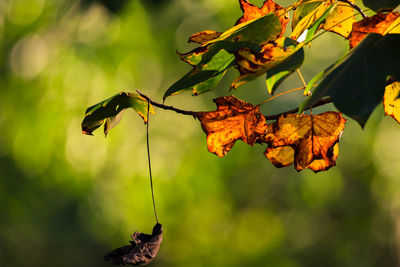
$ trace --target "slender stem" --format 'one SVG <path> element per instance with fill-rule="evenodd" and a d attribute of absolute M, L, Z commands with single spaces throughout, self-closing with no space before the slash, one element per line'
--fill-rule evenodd
<path fill-rule="evenodd" d="M 306 89 L 305 88 L 304 86 L 302 87 L 291 89 L 289 90 L 276 95 L 271 97 L 263 102 L 257 105 L 258 106 L 260 106 L 274 99 L 275 98 L 276 98 L 283 95 L 294 91 Z"/>
<path fill-rule="evenodd" d="M 347 3 L 349 5 L 354 9 L 364 18 L 368 17 L 367 16 L 362 10 L 360 7 L 348 0 L 338 0 L 341 2 Z"/>
<path fill-rule="evenodd" d="M 147 148 L 148 164 L 149 170 L 150 184 L 152 196 L 153 206 L 156 222 L 159 223 L 157 215 L 155 202 L 153 186 L 152 174 L 151 167 L 150 153 L 149 142 L 149 123 L 150 103 L 150 99 L 146 102 L 148 103 L 147 108 L 147 117 L 146 134 Z"/>
<path fill-rule="evenodd" d="M 292 114 L 298 112 L 299 108 L 296 108 L 291 110 L 277 114 L 268 116 L 265 116 L 266 120 L 275 120 L 279 118 L 281 116 L 287 114 Z M 332 100 L 330 97 L 326 97 L 328 98 L 321 99 L 311 107 L 310 107 L 304 110 L 306 110 L 311 109 L 315 107 L 321 106 L 332 102 Z"/>
<path fill-rule="evenodd" d="M 297 68 L 297 72 L 305 88 L 307 85 L 301 73 L 299 68 Z"/>

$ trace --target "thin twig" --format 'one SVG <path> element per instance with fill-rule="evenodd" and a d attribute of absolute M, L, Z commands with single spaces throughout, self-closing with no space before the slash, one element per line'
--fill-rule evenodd
<path fill-rule="evenodd" d="M 138 94 L 149 102 L 153 105 L 166 110 L 171 110 L 176 112 L 177 113 L 185 115 L 190 115 L 195 116 L 196 114 L 197 113 L 193 111 L 189 111 L 176 108 L 172 106 L 168 106 L 160 103 L 158 103 L 152 100 L 147 96 L 143 94 L 143 93 L 138 90 L 136 90 Z"/>
<path fill-rule="evenodd" d="M 348 4 L 354 9 L 364 18 L 368 17 L 367 16 L 362 10 L 360 7 L 348 0 L 340 0 L 338 1 L 346 3 Z"/>
<path fill-rule="evenodd" d="M 290 114 L 297 113 L 299 109 L 300 108 L 296 108 L 291 110 L 277 114 L 268 116 L 265 116 L 265 119 L 268 120 L 275 120 L 279 118 L 281 116 L 286 114 Z M 312 106 L 306 109 L 304 110 L 306 110 L 320 106 L 327 104 L 332 102 L 332 99 L 330 97 L 326 97 L 328 98 L 321 99 L 316 103 Z"/>
<path fill-rule="evenodd" d="M 304 85 L 303 87 L 296 88 L 288 90 L 284 92 L 278 94 L 269 98 L 263 102 L 257 105 L 258 106 L 260 106 L 278 97 L 291 92 L 305 89 Z"/>
<path fill-rule="evenodd" d="M 155 202 L 153 186 L 152 174 L 151 167 L 150 153 L 149 142 L 149 123 L 150 103 L 150 99 L 148 99 L 147 112 L 147 119 L 146 134 L 147 150 L 148 162 L 149 172 L 151 191 L 152 195 L 153 207 L 156 220 L 157 223 L 159 223 L 157 215 Z"/>
<path fill-rule="evenodd" d="M 301 73 L 299 68 L 297 68 L 297 72 L 305 88 L 306 86 L 307 88 L 307 85 Z"/>

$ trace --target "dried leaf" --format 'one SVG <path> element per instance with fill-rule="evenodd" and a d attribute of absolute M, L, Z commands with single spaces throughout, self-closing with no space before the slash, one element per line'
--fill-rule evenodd
<path fill-rule="evenodd" d="M 390 115 L 392 117 L 399 123 L 400 123 L 400 97 L 399 99 L 400 93 L 400 82 L 395 82 L 391 84 L 387 86 L 386 86 L 383 100 L 383 104 L 385 112 L 386 115 Z"/>
<path fill-rule="evenodd" d="M 260 112 L 258 106 L 254 106 L 233 96 L 228 96 L 226 97 L 220 97 L 213 100 L 217 106 L 217 110 L 208 112 L 197 112 L 196 117 L 200 120 L 203 131 L 207 134 L 207 143 L 209 151 L 221 157 L 225 156 L 233 146 L 237 139 L 239 139 L 252 146 L 263 133 L 264 135 L 267 128 L 265 117 Z"/>
<path fill-rule="evenodd" d="M 239 18 L 235 25 L 237 25 L 248 21 L 253 20 L 272 12 L 278 17 L 282 28 L 279 37 L 283 35 L 285 31 L 287 25 L 289 21 L 288 12 L 283 8 L 271 0 L 265 0 L 261 8 L 258 7 L 250 3 L 246 0 L 239 0 L 240 6 L 243 12 L 243 17 Z"/>
<path fill-rule="evenodd" d="M 289 114 L 283 115 L 272 125 L 273 131 L 262 137 L 262 141 L 266 142 L 269 146 L 266 151 L 265 154 L 272 163 L 278 167 L 287 166 L 294 162 L 296 171 L 300 171 L 306 169 L 310 169 L 316 172 L 326 170 L 336 165 L 336 160 L 338 153 L 338 147 L 334 148 L 338 142 L 344 127 L 346 121 L 339 112 L 327 112 L 317 115 L 301 115 Z M 293 149 L 284 148 L 288 146 Z"/>
<path fill-rule="evenodd" d="M 236 65 L 241 75 L 232 83 L 231 88 L 234 89 L 245 83 L 258 77 L 263 74 L 267 73 L 267 84 L 269 92 L 272 94 L 280 83 L 284 79 L 299 67 L 300 67 L 304 59 L 304 53 L 302 45 L 298 45 L 298 43 L 290 38 L 282 37 L 273 43 L 269 43 L 263 46 L 260 52 L 255 52 L 248 49 L 241 49 L 236 54 Z"/>
<path fill-rule="evenodd" d="M 201 45 L 219 37 L 222 33 L 220 32 L 208 30 L 207 30 L 200 32 L 193 35 L 189 38 L 188 42 L 191 42 L 201 44 Z"/>
<path fill-rule="evenodd" d="M 85 117 L 81 124 L 82 129 L 82 133 L 92 135 L 92 132 L 102 125 L 104 122 L 104 132 L 107 136 L 108 131 L 119 123 L 125 110 L 128 108 L 134 109 L 143 120 L 147 123 L 147 101 L 136 93 L 125 92 L 121 92 L 112 97 L 105 100 L 93 106 L 88 108 L 85 113 Z M 150 112 L 154 114 L 154 109 L 150 104 Z"/>
<path fill-rule="evenodd" d="M 283 147 L 278 147 L 274 148 L 268 147 L 267 148 L 264 154 L 277 168 L 286 167 L 292 164 L 294 160 L 294 151 L 292 147 L 288 146 L 281 146 Z"/>
<path fill-rule="evenodd" d="M 158 223 L 153 227 L 152 235 L 144 234 L 139 232 L 135 232 L 132 236 L 133 241 L 130 241 L 131 245 L 121 247 L 114 250 L 106 254 L 104 258 L 107 261 L 111 261 L 115 264 L 124 265 L 128 264 L 133 265 L 145 265 L 151 262 L 156 256 L 159 250 L 162 239 L 162 225 Z"/>
<path fill-rule="evenodd" d="M 396 27 L 391 27 L 392 31 L 388 32 L 387 30 L 392 24 L 400 15 L 400 13 L 396 12 L 391 12 L 389 13 L 379 13 L 371 17 L 364 18 L 363 20 L 353 23 L 353 28 L 348 38 L 350 42 L 350 49 L 356 46 L 365 38 L 368 33 L 379 33 L 377 34 L 396 33 Z M 396 26 L 397 23 L 392 25 Z"/>

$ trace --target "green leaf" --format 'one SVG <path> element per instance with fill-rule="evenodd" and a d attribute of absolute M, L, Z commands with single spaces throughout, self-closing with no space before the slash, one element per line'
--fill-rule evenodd
<path fill-rule="evenodd" d="M 306 96 L 310 93 L 316 82 L 317 82 L 322 79 L 322 78 L 325 73 L 325 71 L 322 71 L 315 76 L 308 82 L 306 87 L 304 91 L 304 95 Z"/>
<path fill-rule="evenodd" d="M 400 5 L 400 0 L 363 0 L 363 4 L 367 7 L 371 9 L 376 12 L 387 11 L 391 10 L 395 8 Z"/>
<path fill-rule="evenodd" d="M 131 108 L 135 110 L 143 119 L 146 124 L 147 120 L 147 108 L 148 104 L 146 100 L 137 94 L 128 92 L 121 92 L 93 106 L 88 108 L 85 113 L 85 117 L 82 123 L 82 133 L 92 135 L 92 132 L 98 128 L 104 123 L 104 132 L 107 136 L 108 131 L 119 123 L 122 117 L 123 113 L 127 108 Z M 150 104 L 150 112 L 154 114 L 154 110 Z"/>
<path fill-rule="evenodd" d="M 203 64 L 200 64 L 196 66 L 188 73 L 183 77 L 168 88 L 163 97 L 164 100 L 169 96 L 188 90 L 193 89 L 194 94 L 197 94 L 211 90 L 210 88 L 214 88 L 222 78 L 228 68 L 233 65 L 234 59 L 235 59 L 234 55 L 225 50 L 219 50 L 210 60 Z M 200 83 L 201 90 L 194 88 L 194 87 Z M 206 81 L 210 79 L 214 79 L 211 81 Z M 220 78 L 214 78 L 218 76 Z"/>
<path fill-rule="evenodd" d="M 255 51 L 260 51 L 260 44 L 275 40 L 280 33 L 281 29 L 281 25 L 277 16 L 271 13 L 254 20 L 240 24 L 224 32 L 217 38 L 208 42 L 186 54 L 178 54 L 182 60 L 192 65 L 193 69 L 183 77 L 168 88 L 163 97 L 164 101 L 168 96 L 189 90 L 193 90 L 193 95 L 197 95 L 211 90 L 215 88 L 221 80 L 228 68 L 232 66 L 235 59 L 234 54 L 240 49 L 245 47 Z"/>
<path fill-rule="evenodd" d="M 223 71 L 216 76 L 213 77 L 203 82 L 201 82 L 197 84 L 193 87 L 193 95 L 198 95 L 209 91 L 214 89 L 219 83 L 225 74 L 226 74 L 227 70 Z"/>
<path fill-rule="evenodd" d="M 374 33 L 370 33 L 359 45 L 348 53 L 344 58 L 327 70 L 322 80 L 316 88 L 310 98 L 302 106 L 304 109 L 310 107 L 325 96 L 330 96 L 337 109 L 347 115 L 354 119 L 363 127 L 372 112 L 382 99 L 385 88 L 385 83 L 388 77 L 391 76 L 398 80 L 400 79 L 400 34 L 388 34 L 384 36 Z"/>
<path fill-rule="evenodd" d="M 219 37 L 206 43 L 205 45 L 217 42 L 223 40 L 228 41 L 253 42 L 251 43 L 262 44 L 277 39 L 281 31 L 282 27 L 280 22 L 277 16 L 273 13 L 269 13 L 256 19 L 245 22 L 235 26 L 222 33 Z"/>
<path fill-rule="evenodd" d="M 322 23 L 325 22 L 326 19 L 332 10 L 336 5 L 332 5 L 328 7 L 320 18 L 314 22 L 310 28 L 309 28 L 306 36 L 305 43 L 307 43 L 312 40 L 312 39 Z"/>

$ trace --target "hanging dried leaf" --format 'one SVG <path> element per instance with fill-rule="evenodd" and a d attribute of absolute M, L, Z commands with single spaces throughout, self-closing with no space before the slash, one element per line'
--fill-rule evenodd
<path fill-rule="evenodd" d="M 265 153 L 266 157 L 277 167 L 287 166 L 294 162 L 296 171 L 300 171 L 306 169 L 310 169 L 316 172 L 328 169 L 336 164 L 336 160 L 338 153 L 338 147 L 335 147 L 345 126 L 344 125 L 346 121 L 339 112 L 327 112 L 317 115 L 301 115 L 289 114 L 283 115 L 272 125 L 273 131 L 262 137 L 262 141 L 270 144 Z M 288 146 L 293 149 L 284 148 Z"/>
<path fill-rule="evenodd" d="M 207 143 L 209 151 L 221 157 L 225 156 L 233 146 L 236 140 L 240 139 L 249 145 L 253 145 L 262 134 L 265 134 L 267 127 L 264 116 L 260 112 L 258 106 L 254 106 L 233 96 L 229 96 L 225 97 L 220 97 L 213 100 L 217 106 L 217 110 L 208 112 L 197 112 L 196 117 L 200 120 L 203 131 L 207 134 Z"/>
<path fill-rule="evenodd" d="M 124 265 L 128 264 L 133 265 L 145 265 L 151 262 L 157 254 L 159 250 L 160 245 L 162 241 L 162 225 L 158 223 L 153 227 L 152 235 L 144 234 L 139 232 L 135 232 L 132 236 L 133 241 L 130 241 L 131 245 L 121 247 L 114 250 L 108 253 L 104 257 L 106 261 L 111 261 L 115 264 Z"/>
<path fill-rule="evenodd" d="M 387 86 L 386 86 L 383 100 L 383 104 L 386 116 L 387 115 L 389 115 L 395 119 L 399 124 L 400 122 L 400 82 L 395 82 L 391 84 Z"/>
<path fill-rule="evenodd" d="M 400 13 L 396 12 L 392 12 L 388 13 L 379 13 L 373 16 L 365 18 L 363 20 L 353 23 L 353 28 L 348 38 L 350 42 L 350 49 L 356 46 L 365 38 L 368 33 L 376 33 L 381 34 L 388 33 L 395 33 L 395 27 L 391 27 L 392 23 L 400 16 Z M 387 30 L 390 26 L 393 31 L 388 32 Z"/>
<path fill-rule="evenodd" d="M 265 0 L 261 8 L 258 7 L 250 3 L 246 0 L 239 0 L 240 6 L 243 12 L 243 17 L 239 18 L 235 25 L 237 25 L 260 17 L 272 12 L 278 17 L 282 27 L 281 32 L 279 36 L 280 38 L 284 34 L 286 27 L 289 21 L 288 12 L 283 8 L 271 0 Z"/>

